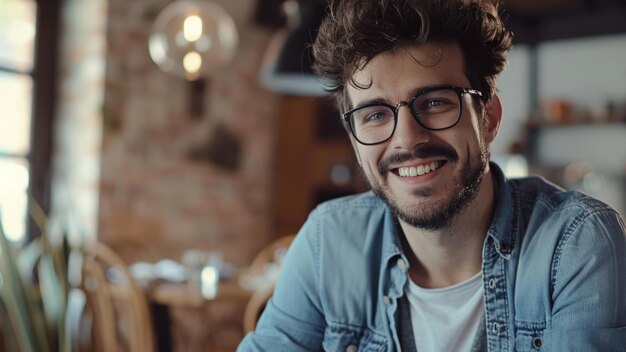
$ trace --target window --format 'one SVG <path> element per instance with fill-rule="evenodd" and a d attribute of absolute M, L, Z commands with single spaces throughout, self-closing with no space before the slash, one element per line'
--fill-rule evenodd
<path fill-rule="evenodd" d="M 27 219 L 29 192 L 47 211 L 47 190 L 41 186 L 41 180 L 48 178 L 49 171 L 51 125 L 53 108 L 54 74 L 56 67 L 56 43 L 58 23 L 58 1 L 12 0 L 0 0 L 0 218 L 8 239 L 19 243 L 31 236 Z M 47 30 L 37 31 L 43 26 Z"/>

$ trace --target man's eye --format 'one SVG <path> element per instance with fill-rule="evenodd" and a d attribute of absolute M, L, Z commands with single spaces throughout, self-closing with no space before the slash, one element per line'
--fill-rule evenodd
<path fill-rule="evenodd" d="M 432 109 L 440 107 L 444 107 L 454 105 L 454 103 L 448 99 L 436 98 L 432 99 L 429 99 L 423 104 L 423 108 L 430 109 Z"/>
<path fill-rule="evenodd" d="M 440 100 L 430 100 L 426 103 L 426 107 L 432 108 L 430 107 L 435 107 L 446 104 L 444 101 Z"/>
<path fill-rule="evenodd" d="M 385 123 L 391 119 L 393 119 L 393 112 L 389 109 L 377 107 L 371 108 L 366 108 L 360 111 L 354 115 L 356 122 L 361 125 L 377 125 Z"/>
<path fill-rule="evenodd" d="M 381 121 L 379 120 L 384 119 L 387 117 L 385 113 L 383 112 L 376 112 L 369 114 L 365 120 L 368 122 Z"/>
<path fill-rule="evenodd" d="M 417 110 L 430 113 L 434 113 L 447 111 L 455 107 L 455 103 L 449 99 L 434 98 L 426 100 L 419 104 Z"/>

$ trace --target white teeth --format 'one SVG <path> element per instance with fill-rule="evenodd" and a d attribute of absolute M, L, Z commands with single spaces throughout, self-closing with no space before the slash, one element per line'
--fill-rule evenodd
<path fill-rule="evenodd" d="M 436 170 L 438 169 L 439 165 L 437 162 L 431 162 L 430 164 L 420 165 L 417 167 L 401 167 L 398 171 L 400 176 L 404 177 L 415 176 L 420 176 Z"/>

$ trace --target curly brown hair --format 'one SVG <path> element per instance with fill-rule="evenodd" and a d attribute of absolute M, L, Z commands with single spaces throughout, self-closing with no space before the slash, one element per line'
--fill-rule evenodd
<path fill-rule="evenodd" d="M 345 86 L 349 83 L 360 88 L 353 78 L 355 74 L 379 54 L 417 45 L 430 41 L 446 43 L 458 43 L 464 53 L 465 71 L 473 88 L 481 91 L 485 100 L 489 100 L 495 93 L 497 76 L 505 68 L 508 52 L 512 45 L 512 33 L 506 30 L 500 17 L 501 9 L 499 0 L 331 0 L 326 17 L 321 24 L 316 40 L 312 46 L 315 59 L 313 69 L 329 83 L 328 91 L 334 95 L 341 113 L 349 109 L 349 102 L 345 94 Z"/>

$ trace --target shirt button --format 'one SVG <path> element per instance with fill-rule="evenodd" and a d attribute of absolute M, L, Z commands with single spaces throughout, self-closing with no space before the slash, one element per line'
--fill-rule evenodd
<path fill-rule="evenodd" d="M 397 265 L 399 269 L 403 270 L 406 269 L 407 265 L 405 261 L 401 258 L 400 257 L 397 261 Z"/>
<path fill-rule="evenodd" d="M 498 333 L 499 328 L 499 324 L 496 322 L 495 321 L 492 325 L 492 332 L 494 333 Z"/>
<path fill-rule="evenodd" d="M 490 289 L 494 289 L 496 285 L 496 282 L 495 278 L 492 278 L 488 281 L 488 285 Z"/>
<path fill-rule="evenodd" d="M 386 305 L 390 305 L 391 303 L 391 299 L 387 296 L 383 296 L 383 303 Z"/>
<path fill-rule="evenodd" d="M 532 342 L 534 348 L 536 349 L 540 349 L 542 346 L 542 338 L 540 337 L 535 337 Z"/>
<path fill-rule="evenodd" d="M 346 348 L 346 352 L 357 352 L 357 347 L 354 345 L 350 345 Z"/>

